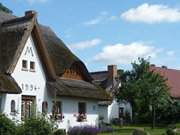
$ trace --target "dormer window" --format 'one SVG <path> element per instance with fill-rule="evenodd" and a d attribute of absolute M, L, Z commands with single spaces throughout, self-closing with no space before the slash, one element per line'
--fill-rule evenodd
<path fill-rule="evenodd" d="M 22 60 L 22 69 L 23 71 L 27 71 L 27 60 Z"/>
<path fill-rule="evenodd" d="M 31 61 L 30 62 L 30 71 L 33 72 L 35 71 L 35 62 Z"/>

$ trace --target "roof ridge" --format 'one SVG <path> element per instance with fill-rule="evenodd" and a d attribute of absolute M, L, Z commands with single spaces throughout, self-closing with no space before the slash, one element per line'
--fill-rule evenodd
<path fill-rule="evenodd" d="M 19 17 L 12 19 L 2 22 L 2 26 L 7 26 L 17 24 L 21 22 L 25 22 L 30 20 L 34 18 L 34 16 L 22 16 L 24 17 Z"/>
<path fill-rule="evenodd" d="M 155 66 L 157 67 L 153 67 L 152 65 L 152 68 L 158 68 L 164 70 L 171 70 L 180 72 L 180 69 L 167 68 L 159 67 Z"/>

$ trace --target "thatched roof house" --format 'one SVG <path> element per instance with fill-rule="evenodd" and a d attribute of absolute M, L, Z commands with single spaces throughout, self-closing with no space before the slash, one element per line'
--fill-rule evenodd
<path fill-rule="evenodd" d="M 7 93 L 20 93 L 21 91 L 18 85 L 11 75 L 16 65 L 18 59 L 24 47 L 26 41 L 31 33 L 36 42 L 36 48 L 40 56 L 39 56 L 42 62 L 45 73 L 46 71 L 47 84 L 47 88 L 51 91 L 56 91 L 58 96 L 70 96 L 74 97 L 87 98 L 101 100 L 110 100 L 110 98 L 106 91 L 100 88 L 95 86 L 92 82 L 91 77 L 86 67 L 82 61 L 69 50 L 62 40 L 58 38 L 56 34 L 49 27 L 38 24 L 37 20 L 37 16 L 36 12 L 32 11 L 27 11 L 24 17 L 16 17 L 10 14 L 5 13 L 0 11 L 0 92 Z"/>

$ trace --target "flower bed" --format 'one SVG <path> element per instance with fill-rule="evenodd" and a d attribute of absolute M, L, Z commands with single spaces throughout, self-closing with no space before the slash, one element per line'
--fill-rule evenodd
<path fill-rule="evenodd" d="M 68 134 L 69 135 L 97 135 L 99 133 L 99 129 L 97 127 L 93 126 L 86 125 L 88 126 L 76 126 L 69 129 Z"/>

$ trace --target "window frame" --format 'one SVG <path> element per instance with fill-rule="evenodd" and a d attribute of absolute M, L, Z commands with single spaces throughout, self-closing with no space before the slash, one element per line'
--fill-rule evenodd
<path fill-rule="evenodd" d="M 13 115 L 14 113 L 15 115 L 16 109 L 16 103 L 14 99 L 12 99 L 10 103 L 10 108 L 11 106 L 10 111 Z"/>
<path fill-rule="evenodd" d="M 30 65 L 29 69 L 30 67 L 29 71 L 31 72 L 35 72 L 35 62 L 34 61 L 30 61 L 30 64 L 29 67 Z"/>
<path fill-rule="evenodd" d="M 47 114 L 48 112 L 48 102 L 47 101 L 43 101 L 42 104 L 42 113 Z"/>
<path fill-rule="evenodd" d="M 87 111 L 87 103 L 85 102 L 78 102 L 78 113 L 77 120 L 78 122 L 82 122 L 87 120 L 87 113 L 86 115 Z M 82 108 L 83 108 L 83 109 L 82 110 Z"/>
<path fill-rule="evenodd" d="M 62 101 L 53 101 L 52 114 L 52 119 L 62 121 L 64 118 L 62 107 Z"/>
<path fill-rule="evenodd" d="M 22 71 L 28 71 L 28 61 L 24 59 L 22 61 L 21 67 L 22 65 Z"/>

